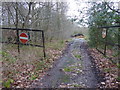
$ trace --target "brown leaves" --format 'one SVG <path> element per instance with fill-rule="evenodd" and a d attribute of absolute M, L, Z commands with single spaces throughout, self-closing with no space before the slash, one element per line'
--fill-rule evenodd
<path fill-rule="evenodd" d="M 39 49 L 35 47 L 21 47 L 21 54 L 20 54 L 18 58 L 18 56 L 17 49 L 16 51 L 15 47 L 10 47 L 12 48 L 7 47 L 8 49 L 7 48 L 7 53 L 6 52 L 5 55 L 7 55 L 8 62 L 7 60 L 3 62 L 3 68 L 4 66 L 3 74 L 4 78 L 3 76 L 4 83 L 8 79 L 10 78 L 14 80 L 14 83 L 11 84 L 11 87 L 16 88 L 27 88 L 31 87 L 31 83 L 35 82 L 44 76 L 45 72 L 46 71 L 51 68 L 52 68 L 53 62 L 58 59 L 62 54 L 63 49 L 64 51 L 64 47 L 65 43 L 62 43 L 62 46 L 59 42 L 58 44 L 55 40 L 54 44 L 53 41 L 50 45 L 49 43 L 49 48 L 47 45 L 46 47 L 46 51 L 47 57 L 45 58 L 43 58 L 43 52 L 42 48 L 39 48 Z M 8 57 L 11 56 L 17 58 L 17 60 L 15 62 L 12 62 L 13 59 L 12 57 L 11 60 L 11 62 L 13 63 L 8 63 L 10 62 L 9 58 L 11 57 Z M 8 52 L 11 55 L 8 56 L 7 54 Z"/>
<path fill-rule="evenodd" d="M 99 67 L 100 71 L 104 73 L 105 74 L 103 74 L 105 78 L 105 82 L 101 82 L 102 87 L 107 88 L 118 88 L 118 81 L 117 83 L 116 79 L 118 76 L 118 71 L 117 66 L 114 65 L 111 61 L 107 59 L 95 49 L 90 49 L 91 53 L 91 55 L 94 59 L 97 67 Z M 111 55 L 112 51 L 108 50 L 108 55 Z"/>

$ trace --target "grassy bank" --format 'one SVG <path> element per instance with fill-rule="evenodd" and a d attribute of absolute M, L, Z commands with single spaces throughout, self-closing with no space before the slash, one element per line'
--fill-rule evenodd
<path fill-rule="evenodd" d="M 18 54 L 17 49 L 17 45 L 8 44 L 10 45 L 5 44 L 3 47 L 3 49 L 0 53 L 2 54 L 3 70 L 3 87 L 7 87 L 8 88 L 12 87 L 23 88 L 30 87 L 30 84 L 35 80 L 39 78 L 44 75 L 45 71 L 52 67 L 54 61 L 61 57 L 62 52 L 65 48 L 66 42 L 62 40 L 54 40 L 50 42 L 46 42 L 46 58 L 43 58 L 43 52 L 42 48 L 29 46 L 20 46 L 20 54 Z"/>

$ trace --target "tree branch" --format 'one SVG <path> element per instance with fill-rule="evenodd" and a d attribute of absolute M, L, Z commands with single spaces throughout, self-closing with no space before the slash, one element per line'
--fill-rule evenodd
<path fill-rule="evenodd" d="M 109 6 L 107 2 L 105 2 L 105 3 L 109 9 L 118 13 L 120 13 L 120 11 L 117 11 L 120 9 L 116 10 L 114 9 Z"/>

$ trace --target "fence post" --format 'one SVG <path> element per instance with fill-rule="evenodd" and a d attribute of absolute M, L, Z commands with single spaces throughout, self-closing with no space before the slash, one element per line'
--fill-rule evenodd
<path fill-rule="evenodd" d="M 43 43 L 43 47 L 44 59 L 46 57 L 45 48 L 45 42 L 44 35 L 44 31 L 42 31 L 42 35 Z"/>
<path fill-rule="evenodd" d="M 17 40 L 18 48 L 18 52 L 20 55 L 20 50 L 19 45 L 20 41 L 19 43 L 19 30 L 17 29 L 16 28 L 17 32 Z"/>

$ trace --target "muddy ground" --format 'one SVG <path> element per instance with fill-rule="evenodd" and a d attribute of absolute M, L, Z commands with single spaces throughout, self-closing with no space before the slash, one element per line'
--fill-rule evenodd
<path fill-rule="evenodd" d="M 99 86 L 100 78 L 98 74 L 99 74 L 96 67 L 95 67 L 94 63 L 91 58 L 88 51 L 88 47 L 86 41 L 83 39 L 78 39 L 74 38 L 71 42 L 69 42 L 68 46 L 65 51 L 63 55 L 60 59 L 55 62 L 53 68 L 52 68 L 47 72 L 46 72 L 45 76 L 41 78 L 36 82 L 35 81 L 32 85 L 33 88 L 76 88 L 74 87 L 81 88 L 97 88 Z"/>

